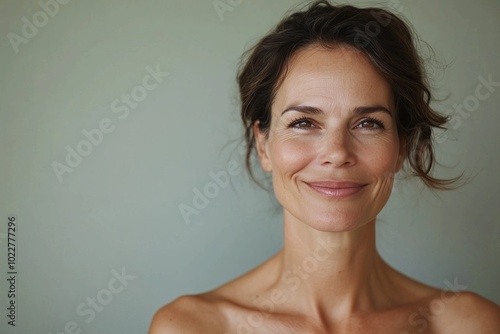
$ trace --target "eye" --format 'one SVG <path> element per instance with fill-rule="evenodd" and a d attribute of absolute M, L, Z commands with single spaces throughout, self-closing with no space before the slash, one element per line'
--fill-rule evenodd
<path fill-rule="evenodd" d="M 356 127 L 356 128 L 360 128 L 369 130 L 384 129 L 384 125 L 383 122 L 372 118 L 368 118 L 361 121 Z"/>
<path fill-rule="evenodd" d="M 303 129 L 316 128 L 316 127 L 312 122 L 311 120 L 305 117 L 301 117 L 294 120 L 290 123 L 288 127 L 290 128 Z"/>

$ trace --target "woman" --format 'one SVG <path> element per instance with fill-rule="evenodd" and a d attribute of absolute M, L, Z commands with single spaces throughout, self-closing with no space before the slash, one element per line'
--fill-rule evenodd
<path fill-rule="evenodd" d="M 247 143 L 247 165 L 250 169 L 251 150 L 256 149 L 262 169 L 271 174 L 275 194 L 283 208 L 284 224 L 284 245 L 281 251 L 257 268 L 213 291 L 198 295 L 181 297 L 158 311 L 153 320 L 150 333 L 469 333 L 499 333 L 500 311 L 497 305 L 471 292 L 442 291 L 418 282 L 394 270 L 378 254 L 375 244 L 375 220 L 390 196 L 394 176 L 404 164 L 429 187 L 435 189 L 449 189 L 457 179 L 436 179 L 430 174 L 434 161 L 431 137 L 432 128 L 442 128 L 447 119 L 428 107 L 431 98 L 409 28 L 398 18 L 384 9 L 360 9 L 349 6 L 334 7 L 325 1 L 318 1 L 302 12 L 297 12 L 287 17 L 251 50 L 238 76 Z"/>

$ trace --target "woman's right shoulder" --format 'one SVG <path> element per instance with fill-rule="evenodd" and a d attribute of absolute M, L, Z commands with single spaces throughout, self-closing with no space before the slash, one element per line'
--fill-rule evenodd
<path fill-rule="evenodd" d="M 259 270 L 264 264 L 225 284 L 213 290 L 201 294 L 191 295 L 186 295 L 178 298 L 158 310 L 153 317 L 148 334 L 174 334 L 178 333 L 187 334 L 201 333 L 208 334 L 216 334 L 227 333 L 241 317 L 245 316 L 254 309 L 252 302 L 254 296 L 260 293 L 263 288 L 261 283 L 263 280 L 265 270 Z"/>
<path fill-rule="evenodd" d="M 206 295 L 186 295 L 178 298 L 158 310 L 153 317 L 148 334 L 175 334 L 180 333 L 184 334 L 211 333 L 223 333 L 226 326 L 226 317 L 214 298 Z"/>

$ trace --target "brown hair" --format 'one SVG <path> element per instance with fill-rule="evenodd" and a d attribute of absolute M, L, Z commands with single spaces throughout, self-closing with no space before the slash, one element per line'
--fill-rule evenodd
<path fill-rule="evenodd" d="M 242 56 L 243 62 L 237 77 L 240 93 L 242 119 L 245 129 L 245 139 L 247 143 L 246 158 L 246 165 L 251 177 L 255 180 L 250 161 L 255 144 L 252 125 L 259 120 L 259 129 L 265 132 L 269 130 L 271 118 L 271 107 L 276 93 L 286 73 L 288 61 L 295 52 L 302 48 L 315 44 L 330 48 L 341 45 L 355 48 L 363 52 L 371 61 L 390 85 L 394 98 L 397 114 L 396 120 L 399 138 L 405 146 L 405 159 L 409 166 L 411 174 L 419 177 L 431 189 L 450 189 L 458 178 L 444 179 L 436 178 L 430 175 L 436 162 L 434 152 L 432 138 L 432 128 L 443 128 L 449 118 L 439 114 L 430 107 L 432 96 L 425 75 L 423 63 L 416 49 L 414 37 L 408 25 L 395 15 L 387 10 L 376 8 L 357 8 L 349 5 L 335 6 L 326 1 L 316 1 L 304 10 L 293 13 L 286 17 L 267 35 Z"/>

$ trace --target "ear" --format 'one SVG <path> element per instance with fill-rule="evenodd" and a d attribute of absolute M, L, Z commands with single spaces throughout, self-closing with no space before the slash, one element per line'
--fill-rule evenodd
<path fill-rule="evenodd" d="M 253 130 L 255 141 L 255 145 L 259 158 L 261 166 L 265 172 L 272 172 L 272 166 L 268 150 L 268 133 L 262 132 L 259 128 L 259 121 L 256 121 L 253 126 Z"/>

